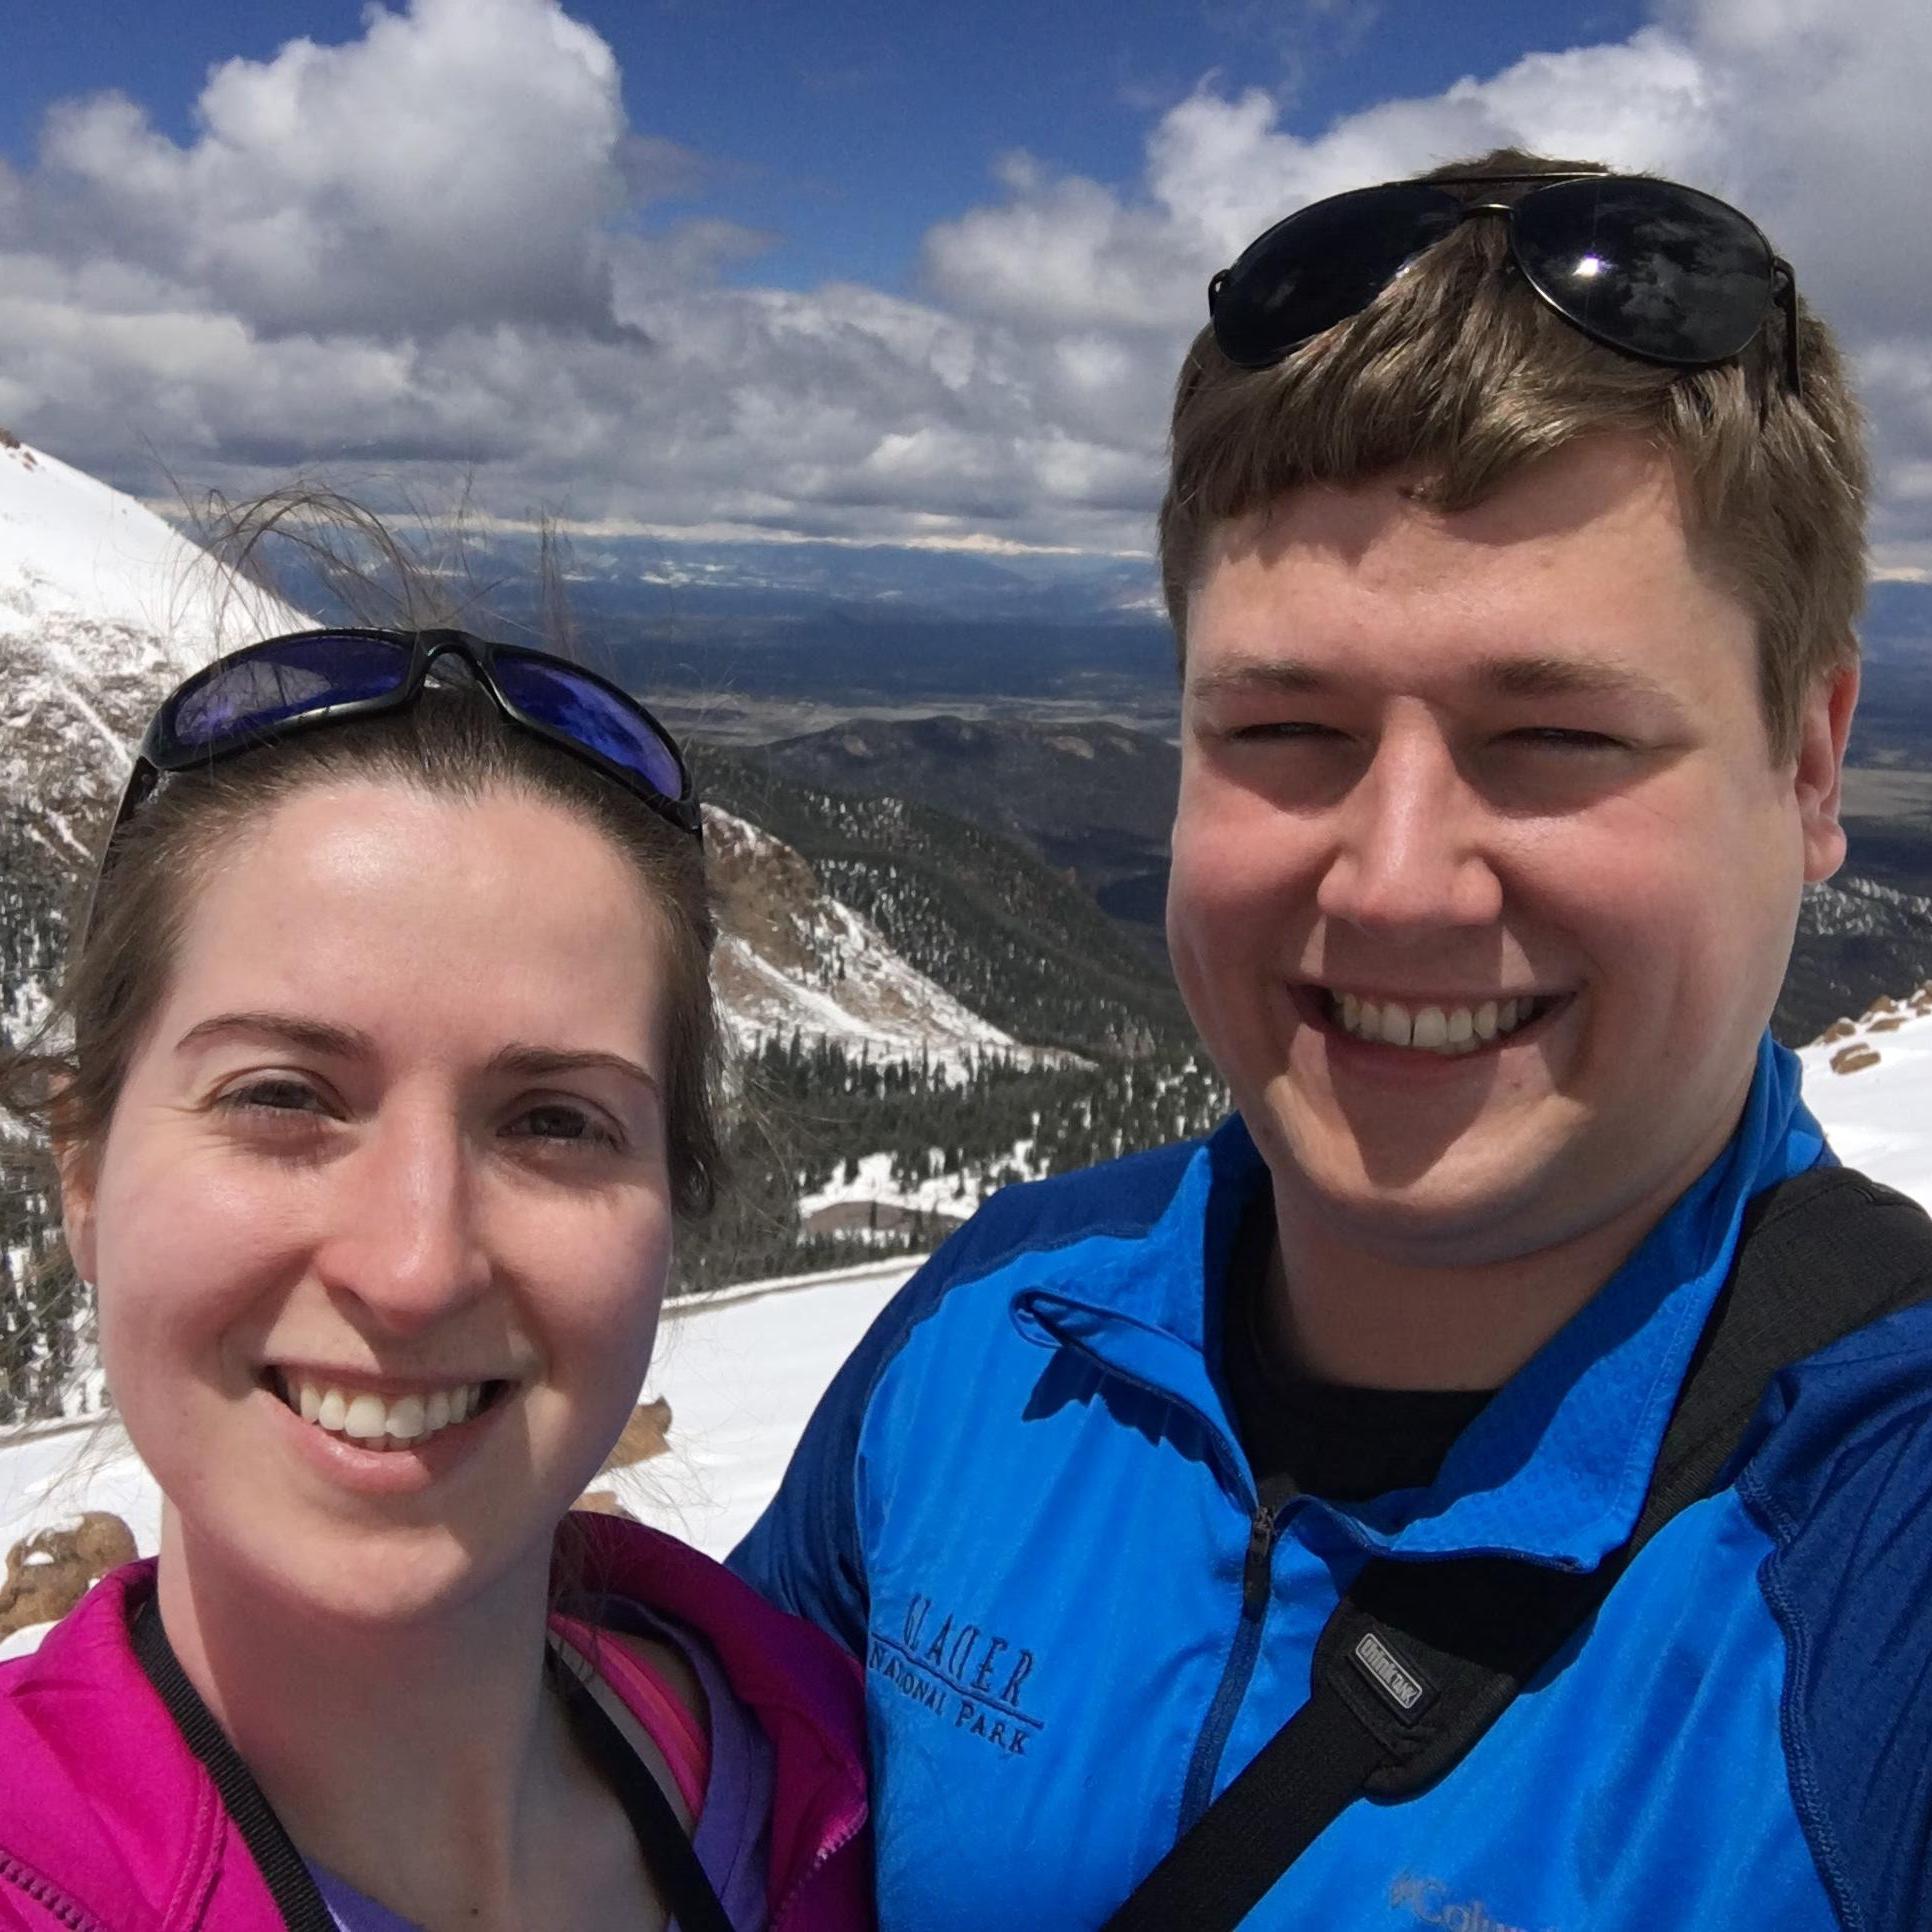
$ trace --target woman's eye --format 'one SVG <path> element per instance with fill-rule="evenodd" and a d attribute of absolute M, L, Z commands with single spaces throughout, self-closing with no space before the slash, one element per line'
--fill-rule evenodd
<path fill-rule="evenodd" d="M 220 1096 L 219 1104 L 225 1109 L 236 1112 L 257 1111 L 269 1114 L 299 1114 L 313 1112 L 319 1105 L 319 1098 L 311 1087 L 302 1081 L 290 1078 L 266 1078 L 251 1081 L 229 1090 Z"/>
<path fill-rule="evenodd" d="M 566 1103 L 545 1103 L 525 1109 L 510 1125 L 511 1137 L 554 1143 L 612 1148 L 619 1144 L 618 1135 L 602 1118 L 588 1109 Z"/>

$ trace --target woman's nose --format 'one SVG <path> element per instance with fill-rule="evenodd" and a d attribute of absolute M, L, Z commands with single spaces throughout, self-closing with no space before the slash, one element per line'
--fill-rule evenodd
<path fill-rule="evenodd" d="M 335 1207 L 336 1223 L 318 1256 L 319 1271 L 331 1291 L 354 1298 L 380 1323 L 400 1334 L 426 1328 L 478 1298 L 489 1288 L 493 1269 L 482 1237 L 478 1177 L 462 1131 L 455 1123 L 397 1122 L 378 1132 L 339 1173 L 340 1195 Z"/>

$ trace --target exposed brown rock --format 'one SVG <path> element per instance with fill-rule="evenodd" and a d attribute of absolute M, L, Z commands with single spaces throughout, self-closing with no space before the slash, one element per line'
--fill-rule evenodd
<path fill-rule="evenodd" d="M 1822 1032 L 1812 1044 L 1817 1045 L 1826 1045 L 1853 1036 L 1857 1030 L 1856 1022 L 1846 1017 L 1840 1017 Z"/>
<path fill-rule="evenodd" d="M 1893 1014 L 1870 1021 L 1866 1030 L 1870 1033 L 1888 1032 L 1899 1029 L 1905 1022 L 1905 1015 Z"/>
<path fill-rule="evenodd" d="M 790 846 L 722 813 L 707 814 L 705 859 L 722 930 L 743 940 L 751 951 L 786 973 L 808 973 L 819 957 L 812 936 L 820 900 L 819 879 L 808 862 Z M 728 1003 L 730 988 L 720 987 Z"/>
<path fill-rule="evenodd" d="M 1832 1057 L 1831 1064 L 1834 1071 L 1840 1073 L 1851 1073 L 1878 1064 L 1881 1056 L 1877 1050 L 1866 1044 L 1861 1043 L 1840 1048 Z"/>
<path fill-rule="evenodd" d="M 607 1490 L 597 1490 L 584 1493 L 573 1507 L 578 1510 L 618 1517 L 634 1521 L 639 1520 L 619 1502 L 614 1492 Z"/>
<path fill-rule="evenodd" d="M 636 1408 L 604 1464 L 605 1470 L 629 1467 L 665 1452 L 672 1414 L 668 1400 L 661 1397 Z"/>
<path fill-rule="evenodd" d="M 15 1544 L 7 1556 L 5 1582 L 0 1587 L 0 1636 L 66 1616 L 100 1575 L 135 1559 L 137 1552 L 132 1534 L 120 1517 L 108 1512 L 86 1512 L 73 1527 L 39 1531 Z"/>

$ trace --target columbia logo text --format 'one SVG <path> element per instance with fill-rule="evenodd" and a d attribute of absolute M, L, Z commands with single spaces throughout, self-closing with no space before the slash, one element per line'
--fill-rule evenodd
<path fill-rule="evenodd" d="M 1418 1923 L 1446 1928 L 1446 1932 L 1559 1932 L 1554 1926 L 1533 1926 L 1528 1923 L 1498 1918 L 1480 1898 L 1455 1899 L 1451 1888 L 1438 1879 L 1403 1872 L 1390 1884 L 1389 1903 L 1391 1910 L 1405 1909 Z"/>

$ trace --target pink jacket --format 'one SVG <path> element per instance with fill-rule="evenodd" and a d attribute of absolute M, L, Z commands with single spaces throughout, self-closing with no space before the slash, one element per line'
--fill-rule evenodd
<path fill-rule="evenodd" d="M 190 1751 L 132 1653 L 127 1633 L 130 1612 L 154 1590 L 154 1563 L 130 1565 L 103 1579 L 32 1655 L 0 1666 L 0 1932 L 280 1932 L 281 1916 L 206 1771 Z M 733 1688 L 771 1739 L 777 1773 L 768 1880 L 772 1932 L 868 1932 L 873 1924 L 862 1688 L 855 1663 L 817 1630 L 771 1607 L 713 1561 L 659 1533 L 617 1518 L 580 1515 L 597 1584 L 693 1627 L 707 1638 Z"/>

